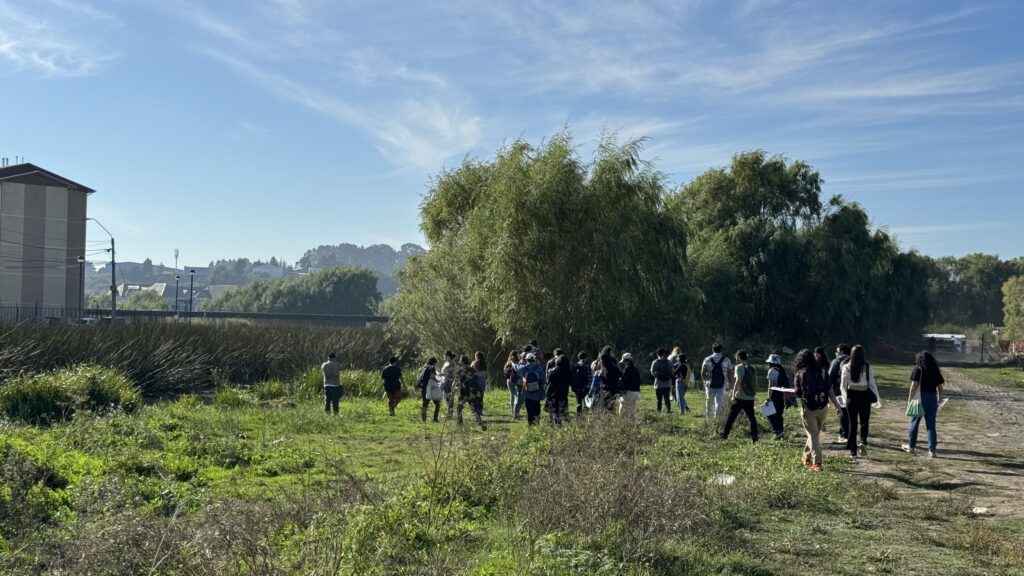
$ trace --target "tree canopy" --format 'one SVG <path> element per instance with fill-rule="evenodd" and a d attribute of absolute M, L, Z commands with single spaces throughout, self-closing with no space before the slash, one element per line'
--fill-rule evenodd
<path fill-rule="evenodd" d="M 1004 321 L 1009 337 L 1016 339 L 1024 339 L 1024 276 L 1016 276 L 1008 280 L 1002 288 L 1004 307 Z"/>
<path fill-rule="evenodd" d="M 340 266 L 319 271 L 297 279 L 265 279 L 257 280 L 234 291 L 220 295 L 207 303 L 203 309 L 210 310 L 243 312 L 359 315 L 374 314 L 381 298 L 376 286 L 377 279 L 373 272 L 363 268 Z"/>

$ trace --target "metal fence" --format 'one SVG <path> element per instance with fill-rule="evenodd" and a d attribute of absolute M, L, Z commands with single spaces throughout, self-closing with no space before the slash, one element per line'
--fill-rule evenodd
<path fill-rule="evenodd" d="M 304 314 L 272 313 L 253 313 L 210 311 L 182 312 L 130 310 L 117 310 L 116 320 L 111 318 L 110 310 L 73 308 L 31 305 L 27 306 L 9 305 L 1 305 L 0 310 L 0 322 L 20 324 L 94 324 L 156 322 L 183 322 L 198 321 L 219 323 L 231 320 L 243 320 L 263 322 L 327 325 L 364 326 L 383 324 L 389 319 L 383 316 L 354 315 Z"/>

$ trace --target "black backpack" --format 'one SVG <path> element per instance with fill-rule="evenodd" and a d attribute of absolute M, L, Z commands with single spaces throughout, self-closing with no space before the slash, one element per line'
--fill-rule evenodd
<path fill-rule="evenodd" d="M 800 392 L 800 396 L 806 410 L 819 410 L 828 406 L 829 400 L 829 393 L 831 390 L 831 384 L 828 379 L 820 368 L 811 368 L 803 371 Z"/>
<path fill-rule="evenodd" d="M 655 376 L 658 381 L 670 381 L 673 379 L 672 366 L 670 361 L 660 357 L 656 362 Z"/>
<path fill-rule="evenodd" d="M 592 373 L 589 366 L 584 362 L 575 365 L 573 373 L 573 381 L 572 386 L 574 391 L 578 391 L 582 393 L 588 391 L 591 384 Z"/>
<path fill-rule="evenodd" d="M 428 384 L 432 374 L 432 372 L 436 370 L 433 366 L 427 366 L 424 367 L 419 376 L 417 382 L 417 387 L 425 389 Z"/>
<path fill-rule="evenodd" d="M 721 359 L 717 362 L 713 360 L 711 361 L 710 388 L 715 389 L 722 389 L 725 385 L 725 374 L 722 367 L 727 358 L 723 355 Z"/>

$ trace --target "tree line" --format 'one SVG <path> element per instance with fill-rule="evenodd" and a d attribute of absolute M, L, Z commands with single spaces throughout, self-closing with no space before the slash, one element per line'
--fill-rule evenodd
<path fill-rule="evenodd" d="M 783 345 L 826 342 L 916 339 L 928 324 L 1000 322 L 1002 285 L 1023 264 L 985 255 L 936 259 L 902 248 L 887 230 L 875 228 L 863 207 L 840 196 L 822 197 L 823 177 L 809 164 L 760 151 L 739 152 L 726 167 L 711 169 L 684 185 L 674 187 L 652 161 L 642 158 L 642 140 L 619 142 L 613 135 L 602 139 L 592 160 L 583 160 L 569 133 L 560 133 L 538 147 L 519 140 L 504 147 L 491 160 L 470 159 L 437 175 L 421 205 L 421 228 L 432 249 L 399 273 L 401 290 L 384 304 L 392 329 L 432 350 L 492 348 L 492 354 L 537 336 L 578 349 L 674 343 L 747 342 Z"/>

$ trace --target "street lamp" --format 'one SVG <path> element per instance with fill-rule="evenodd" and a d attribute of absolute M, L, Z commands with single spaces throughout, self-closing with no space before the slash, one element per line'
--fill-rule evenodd
<path fill-rule="evenodd" d="M 115 241 L 113 235 L 99 221 L 94 218 L 85 218 L 85 220 L 89 220 L 94 222 L 100 226 L 110 237 L 111 245 L 110 249 L 111 259 L 111 283 L 110 287 L 111 297 L 111 323 L 116 322 L 117 311 L 116 307 L 117 301 L 116 270 Z"/>
<path fill-rule="evenodd" d="M 180 292 L 179 286 L 180 276 L 179 274 L 175 274 L 175 295 L 174 316 L 177 320 L 178 316 L 179 298 Z"/>
<path fill-rule="evenodd" d="M 190 290 L 188 312 L 189 320 L 189 324 L 191 324 L 193 305 L 194 288 L 194 284 L 195 270 L 191 269 L 189 275 L 190 273 Z"/>

